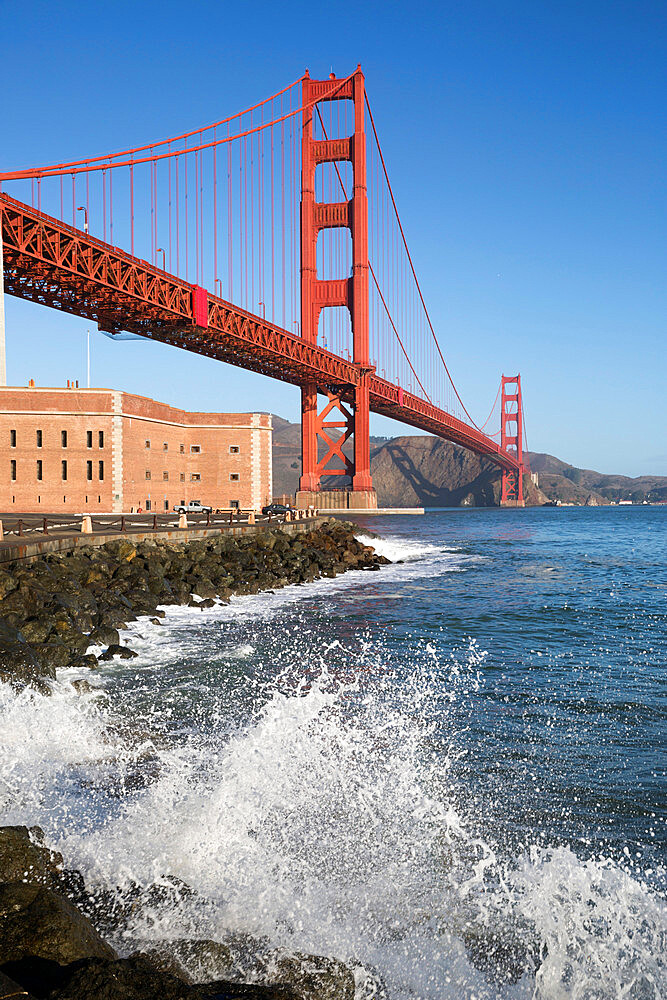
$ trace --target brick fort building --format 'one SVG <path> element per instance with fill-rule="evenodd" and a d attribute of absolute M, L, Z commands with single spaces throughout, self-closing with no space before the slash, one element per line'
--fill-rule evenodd
<path fill-rule="evenodd" d="M 195 500 L 218 509 L 258 509 L 272 499 L 272 416 L 259 413 L 192 413 L 148 398 L 119 391 L 97 388 L 38 388 L 32 383 L 27 387 L 0 387 L 0 510 L 59 512 L 128 512 L 141 510 L 159 513 L 172 510 L 174 505 Z"/>

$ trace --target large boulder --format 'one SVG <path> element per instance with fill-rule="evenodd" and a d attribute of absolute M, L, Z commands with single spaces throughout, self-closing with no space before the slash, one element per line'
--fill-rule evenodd
<path fill-rule="evenodd" d="M 116 656 L 120 657 L 122 659 L 129 659 L 137 657 L 139 655 L 129 647 L 116 644 L 112 644 L 100 655 L 99 659 L 104 661 L 112 659 Z"/>
<path fill-rule="evenodd" d="M 50 886 L 58 882 L 63 861 L 62 856 L 44 846 L 42 830 L 38 827 L 28 828 L 24 826 L 0 826 L 0 883 L 20 881 L 37 882 Z"/>
<path fill-rule="evenodd" d="M 53 961 L 32 958 L 7 964 L 4 968 L 21 987 L 31 991 L 38 997 L 50 1000 L 126 1000 L 185 1000 L 189 995 L 189 987 L 180 980 L 155 968 L 151 962 L 149 956 L 135 955 L 128 959 L 91 958 L 81 959 L 63 966 Z"/>
<path fill-rule="evenodd" d="M 4 569 L 0 569 L 0 600 L 2 600 L 10 593 L 17 588 L 19 581 L 13 573 Z"/>
<path fill-rule="evenodd" d="M 92 630 L 88 637 L 89 645 L 98 645 L 106 647 L 119 644 L 119 633 L 117 629 L 111 626 L 101 624 Z"/>
<path fill-rule="evenodd" d="M 178 977 L 156 967 L 150 955 L 136 954 L 127 959 L 113 960 L 96 958 L 77 961 L 63 968 L 39 962 L 36 968 L 24 963 L 11 965 L 12 977 L 24 988 L 31 988 L 49 1000 L 296 1000 L 296 995 L 286 986 L 263 986 L 252 984 L 238 984 L 221 981 L 198 986 L 191 986 Z"/>
<path fill-rule="evenodd" d="M 113 949 L 101 939 L 89 921 L 62 895 L 44 886 L 19 882 L 0 883 L 0 965 L 32 958 L 38 958 L 56 962 L 62 965 L 84 958 L 116 958 Z"/>
<path fill-rule="evenodd" d="M 54 629 L 54 623 L 51 615 L 44 611 L 40 616 L 28 620 L 22 623 L 21 628 L 21 632 L 25 640 L 30 643 L 43 643 Z"/>
<path fill-rule="evenodd" d="M 137 556 L 137 550 L 136 546 L 126 539 L 106 543 L 105 549 L 120 562 L 130 562 Z"/>
<path fill-rule="evenodd" d="M 266 939 L 258 939 L 246 934 L 230 934 L 223 941 L 203 940 L 182 940 L 167 942 L 154 946 L 154 954 L 162 961 L 176 959 L 180 966 L 196 981 L 223 978 L 227 981 L 243 982 L 249 980 L 265 985 L 276 984 L 289 988 L 297 1000 L 355 1000 L 355 975 L 349 967 L 336 959 L 272 949 Z"/>
<path fill-rule="evenodd" d="M 53 664 L 42 660 L 34 649 L 24 641 L 22 633 L 6 622 L 0 622 L 0 681 L 11 684 L 15 688 L 19 689 L 29 685 L 46 694 L 49 690 L 44 681 L 45 677 L 55 678 L 55 668 Z"/>

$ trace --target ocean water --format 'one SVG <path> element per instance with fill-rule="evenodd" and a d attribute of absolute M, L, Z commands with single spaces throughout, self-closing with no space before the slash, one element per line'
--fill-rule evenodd
<path fill-rule="evenodd" d="M 356 964 L 357 1000 L 536 998 L 543 1000 L 656 1000 L 667 997 L 667 909 L 665 739 L 667 708 L 667 508 L 635 508 L 436 511 L 421 517 L 359 519 L 359 533 L 379 532 L 372 544 L 394 561 L 391 566 L 249 597 L 206 611 L 170 607 L 160 628 L 140 620 L 125 635 L 140 657 L 85 674 L 98 690 L 82 697 L 70 686 L 77 673 L 62 672 L 50 698 L 0 687 L 0 822 L 35 824 L 90 883 L 114 887 L 180 877 L 196 894 L 143 911 L 116 944 L 128 953 L 141 941 L 249 932 L 289 951 L 331 955 Z"/>

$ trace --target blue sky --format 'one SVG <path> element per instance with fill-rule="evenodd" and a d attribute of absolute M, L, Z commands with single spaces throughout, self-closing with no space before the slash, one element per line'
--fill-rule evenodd
<path fill-rule="evenodd" d="M 666 188 L 667 8 L 664 3 L 567 2 L 355 3 L 110 3 L 0 3 L 4 84 L 0 113 L 0 170 L 87 156 L 188 130 L 246 107 L 298 77 L 307 65 L 312 76 L 346 75 L 361 61 L 407 237 L 447 362 L 464 401 L 477 421 L 486 419 L 502 373 L 522 372 L 528 445 L 576 464 L 609 472 L 667 474 L 667 219 Z M 92 339 L 92 382 L 141 393 L 194 409 L 267 409 L 291 419 L 299 418 L 297 389 L 167 347 L 141 342 L 114 344 L 95 331 Z M 86 322 L 6 297 L 9 383 L 64 384 L 69 377 L 85 380 Z M 375 433 L 403 433 L 403 427 L 376 418 Z"/>

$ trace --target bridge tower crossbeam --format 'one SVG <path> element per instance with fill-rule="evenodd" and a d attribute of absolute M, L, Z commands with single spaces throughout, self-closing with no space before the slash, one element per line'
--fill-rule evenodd
<path fill-rule="evenodd" d="M 355 495 L 354 506 L 377 506 L 370 470 L 369 405 L 370 375 L 375 371 L 369 360 L 369 300 L 368 203 L 366 176 L 365 87 L 363 74 L 359 66 L 349 80 L 341 81 L 332 74 L 328 80 L 311 80 L 307 73 L 302 82 L 301 263 L 301 337 L 310 344 L 316 345 L 320 314 L 323 309 L 342 306 L 349 310 L 352 330 L 353 360 L 359 377 L 337 397 L 314 381 L 302 388 L 302 470 L 300 492 L 320 492 L 322 475 L 349 476 Z M 317 242 L 320 231 L 328 228 L 349 228 L 352 239 L 352 275 L 325 280 L 317 276 Z M 350 100 L 354 103 L 354 133 L 343 138 L 315 139 L 313 132 L 313 118 L 318 102 Z M 351 162 L 353 173 L 353 194 L 348 202 L 317 202 L 315 196 L 315 171 L 320 163 Z M 353 460 L 348 460 L 341 447 L 349 437 L 353 437 Z M 326 393 L 328 400 L 322 413 L 318 412 L 318 393 Z M 342 420 L 327 420 L 333 409 L 339 412 Z M 326 453 L 318 459 L 319 443 L 324 445 Z M 336 428 L 341 432 L 334 439 L 329 432 Z M 339 462 L 335 469 L 327 464 L 333 459 Z"/>

